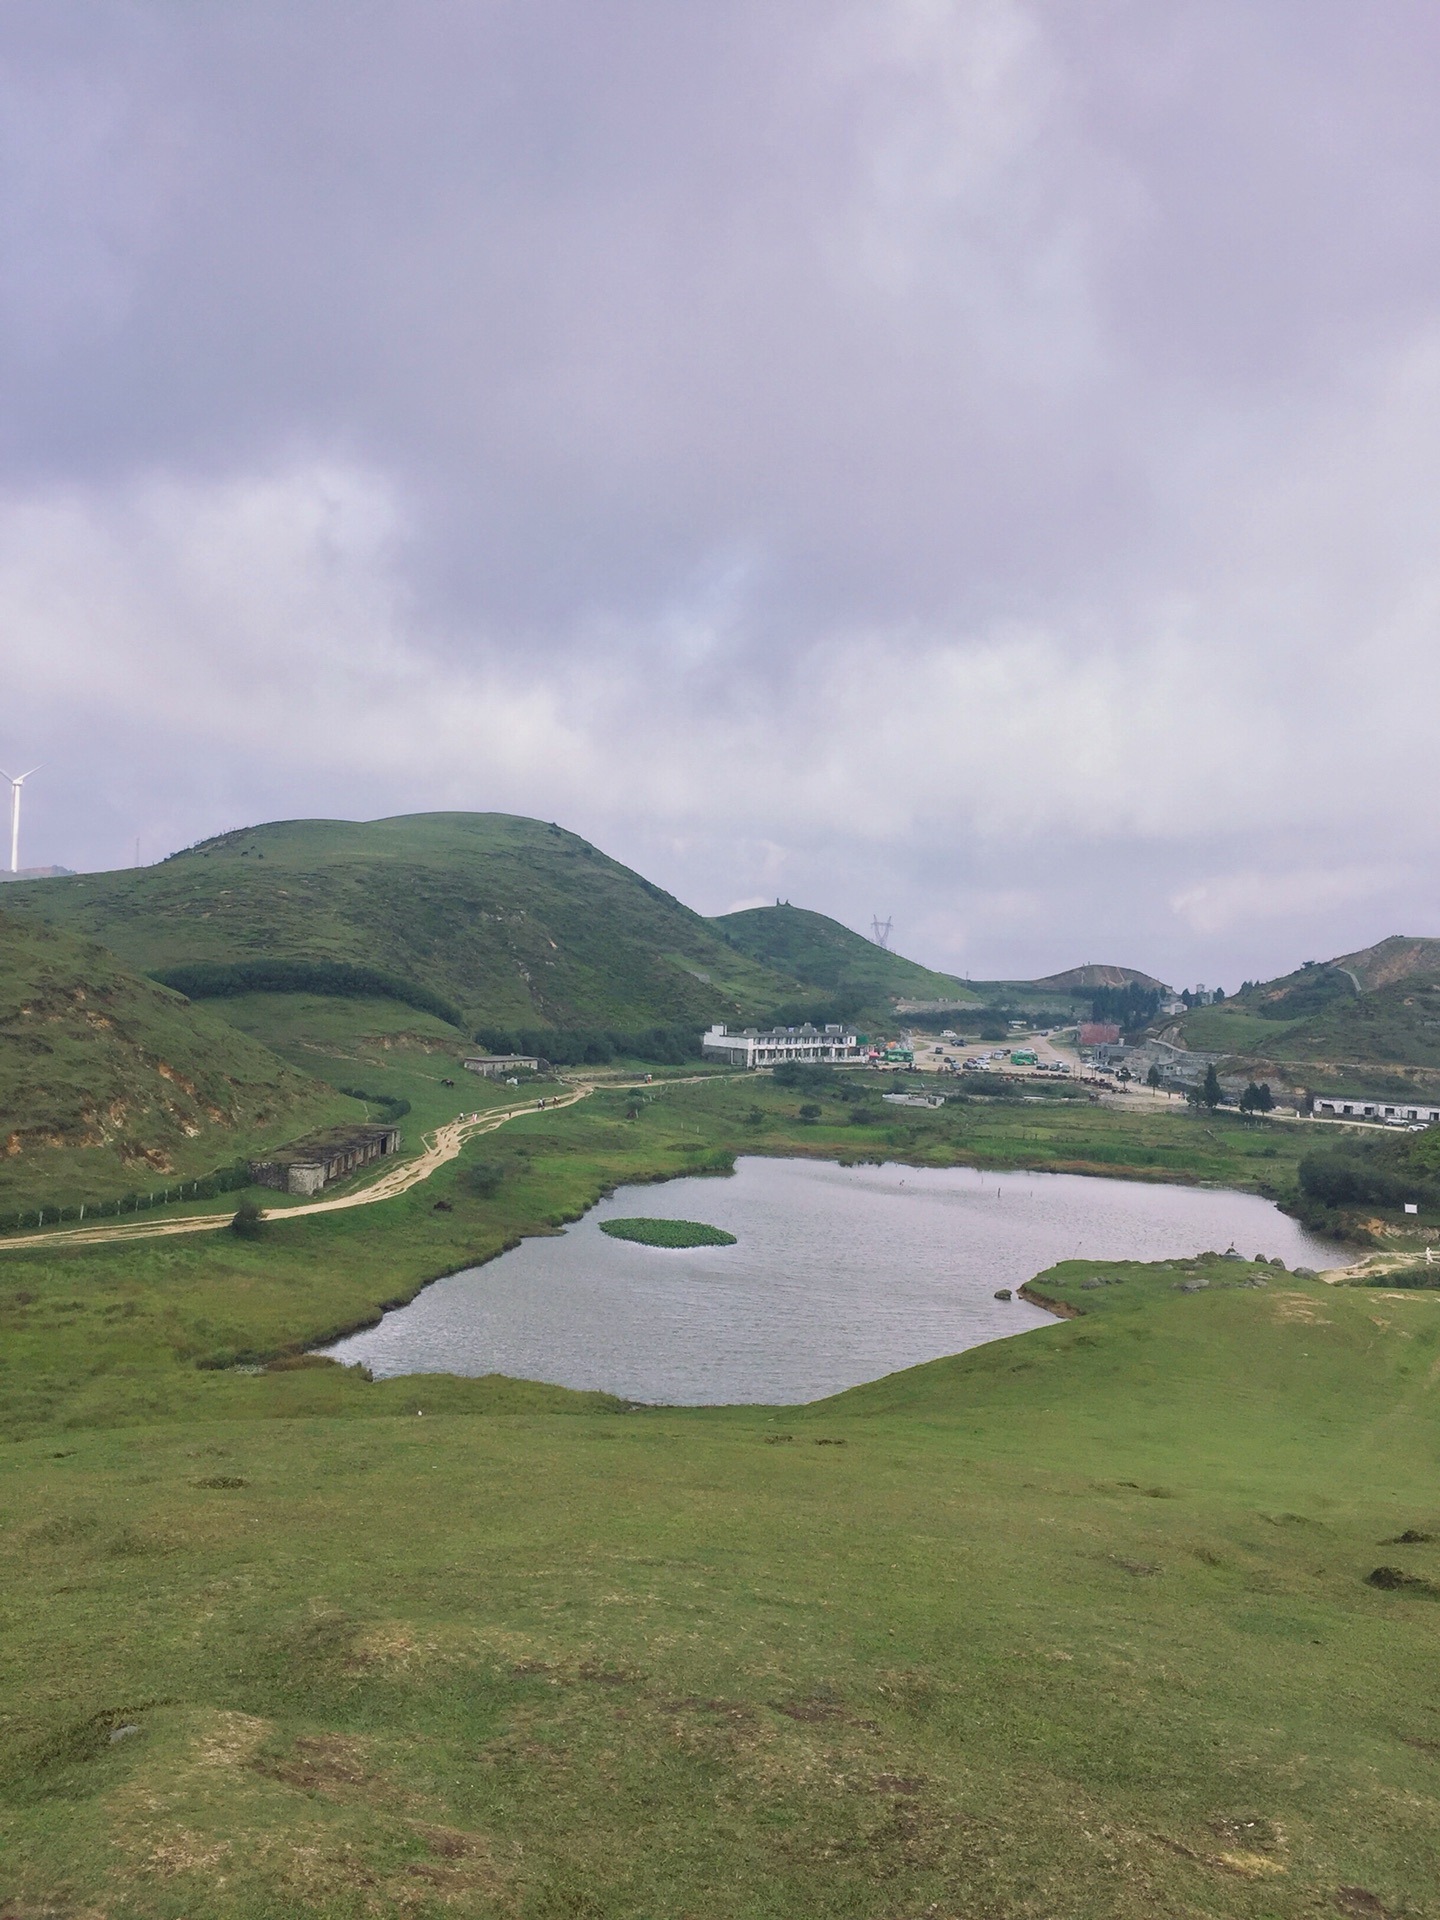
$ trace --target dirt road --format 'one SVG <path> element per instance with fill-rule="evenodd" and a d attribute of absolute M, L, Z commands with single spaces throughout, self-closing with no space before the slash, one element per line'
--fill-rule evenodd
<path fill-rule="evenodd" d="M 375 1181 L 359 1190 L 330 1199 L 266 1210 L 263 1218 L 281 1220 L 375 1204 L 397 1196 L 428 1179 L 437 1169 L 457 1157 L 468 1141 L 538 1109 L 538 1102 L 531 1100 L 515 1106 L 457 1118 L 423 1137 L 421 1154 L 387 1168 Z M 15 1248 L 76 1246 L 214 1231 L 230 1226 L 234 1209 L 222 1213 L 79 1228 L 59 1228 L 0 1241 L 0 1252 Z M 565 1093 L 545 1098 L 545 1110 L 572 1106 L 595 1090 L 591 1083 L 578 1083 Z"/>

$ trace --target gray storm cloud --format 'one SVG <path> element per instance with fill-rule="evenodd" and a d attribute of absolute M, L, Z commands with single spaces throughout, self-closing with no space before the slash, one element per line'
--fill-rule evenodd
<path fill-rule="evenodd" d="M 792 7 L 530 4 L 88 5 L 12 5 L 0 26 L 0 628 L 6 667 L 4 754 L 46 761 L 27 824 L 27 858 L 110 866 L 255 818 L 487 806 L 563 819 L 708 912 L 780 893 L 861 926 L 880 908 L 917 958 L 984 976 L 1118 957 L 1181 981 L 1257 974 L 1435 920 L 1428 719 L 1440 690 L 1440 254 L 1434 15 L 1420 5 L 1044 5 L 995 0 Z"/>

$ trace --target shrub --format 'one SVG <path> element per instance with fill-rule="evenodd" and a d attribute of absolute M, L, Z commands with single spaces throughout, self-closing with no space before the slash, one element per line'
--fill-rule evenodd
<path fill-rule="evenodd" d="M 258 1238 L 264 1231 L 265 1223 L 261 1208 L 256 1202 L 247 1199 L 241 1203 L 230 1223 L 230 1230 L 239 1237 L 250 1239 Z"/>
<path fill-rule="evenodd" d="M 384 1115 L 392 1124 L 397 1122 L 411 1111 L 411 1104 L 405 1097 L 373 1092 L 353 1086 L 340 1086 L 337 1090 L 348 1097 L 379 1107 L 384 1110 Z"/>
<path fill-rule="evenodd" d="M 1317 1150 L 1302 1157 L 1297 1170 L 1301 1192 L 1328 1207 L 1365 1205 L 1395 1206 L 1415 1197 L 1415 1181 L 1401 1179 L 1352 1146 Z"/>
<path fill-rule="evenodd" d="M 505 1170 L 501 1163 L 486 1161 L 477 1161 L 466 1165 L 460 1173 L 458 1184 L 463 1192 L 474 1198 L 488 1199 L 495 1194 L 502 1182 Z"/>
<path fill-rule="evenodd" d="M 772 1070 L 773 1084 L 790 1090 L 817 1093 L 829 1091 L 836 1085 L 835 1069 L 825 1063 L 783 1062 Z"/>

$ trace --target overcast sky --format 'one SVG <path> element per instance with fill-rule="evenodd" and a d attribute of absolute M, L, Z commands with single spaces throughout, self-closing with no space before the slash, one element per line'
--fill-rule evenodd
<path fill-rule="evenodd" d="M 474 807 L 556 818 L 709 913 L 785 897 L 860 927 L 892 914 L 901 951 L 980 979 L 1108 959 L 1227 987 L 1396 932 L 1440 934 L 1435 827 L 1440 806 L 1440 18 L 1432 0 L 871 0 L 92 0 L 8 0 L 0 21 L 0 765 L 45 764 L 28 789 L 24 861 L 109 868 L 262 819 Z"/>

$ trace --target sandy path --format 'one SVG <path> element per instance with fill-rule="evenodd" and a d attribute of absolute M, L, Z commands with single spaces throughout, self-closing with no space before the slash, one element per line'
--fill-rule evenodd
<path fill-rule="evenodd" d="M 267 1209 L 263 1218 L 281 1220 L 369 1205 L 397 1196 L 428 1179 L 438 1168 L 456 1158 L 469 1140 L 498 1129 L 512 1119 L 539 1111 L 539 1103 L 530 1100 L 524 1104 L 461 1117 L 423 1137 L 421 1154 L 387 1168 L 374 1182 L 360 1190 L 327 1200 L 318 1200 L 299 1206 Z M 223 1213 L 80 1228 L 55 1229 L 0 1241 L 0 1251 L 25 1247 L 66 1247 L 214 1231 L 230 1226 L 234 1210 Z M 566 1093 L 545 1098 L 545 1111 L 572 1106 L 596 1090 L 590 1083 L 579 1083 Z"/>

